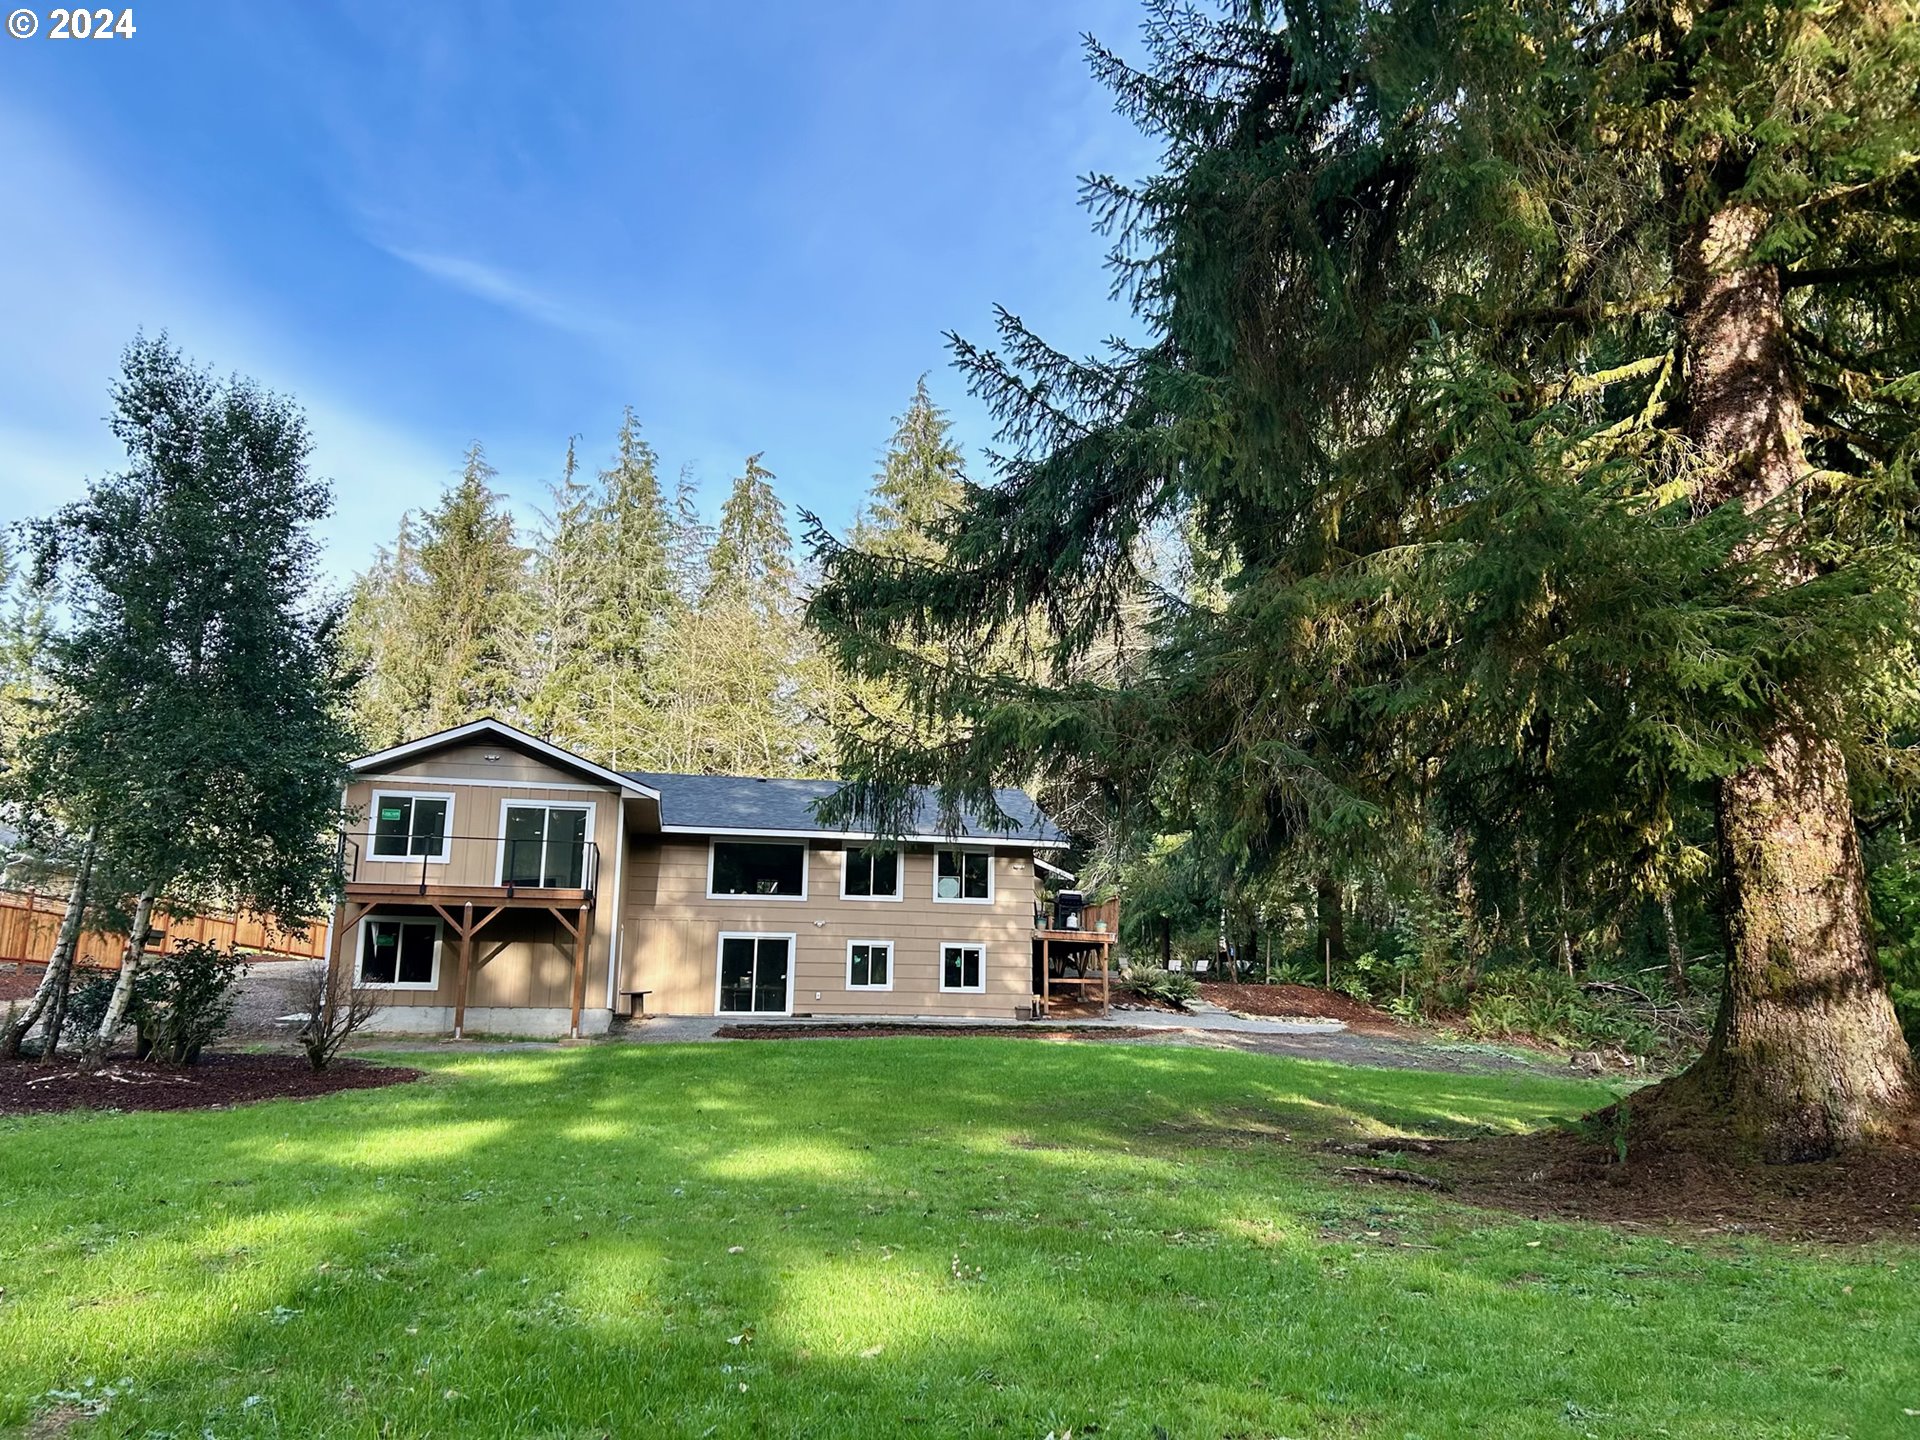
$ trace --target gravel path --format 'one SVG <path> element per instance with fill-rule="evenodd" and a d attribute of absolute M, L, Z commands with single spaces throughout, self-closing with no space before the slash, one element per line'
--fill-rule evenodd
<path fill-rule="evenodd" d="M 1459 1073 L 1532 1073 L 1565 1077 L 1569 1067 L 1547 1055 L 1533 1056 L 1486 1046 L 1443 1042 L 1415 1034 L 1390 1036 L 1351 1031 L 1338 1021 L 1290 1020 L 1242 1016 L 1207 1005 L 1194 1015 L 1138 1010 L 1116 1011 L 1110 1019 L 1047 1021 L 1048 1029 L 1088 1031 L 1094 1040 L 1102 1029 L 1153 1032 L 1149 1035 L 1129 1034 L 1126 1043 L 1175 1045 L 1234 1050 L 1353 1065 Z M 246 1041 L 288 1037 L 287 1028 L 274 1023 L 278 1017 L 304 1008 L 300 996 L 305 967 L 300 961 L 257 964 L 244 982 L 230 1037 Z M 741 1017 L 659 1016 L 617 1025 L 607 1043 L 755 1043 L 717 1040 L 715 1031 Z M 425 1052 L 448 1048 L 517 1050 L 547 1048 L 569 1042 L 520 1040 L 503 1042 L 447 1040 L 371 1035 L 358 1039 L 352 1048 L 392 1053 Z M 1017 1030 L 1033 1021 L 932 1021 L 914 1023 Z M 857 1017 L 814 1017 L 792 1025 L 859 1023 Z M 871 1027 L 884 1034 L 884 1021 Z"/>

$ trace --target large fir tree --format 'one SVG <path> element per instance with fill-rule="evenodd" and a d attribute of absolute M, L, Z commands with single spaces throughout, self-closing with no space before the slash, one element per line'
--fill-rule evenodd
<path fill-rule="evenodd" d="M 1004 315 L 998 351 L 957 347 L 974 385 L 1005 420 L 1003 475 L 944 528 L 945 562 L 904 565 L 816 538 L 828 578 L 812 608 L 850 666 L 906 686 L 918 707 L 962 721 L 963 744 L 854 748 L 848 802 L 885 818 L 908 781 L 935 780 L 979 803 L 992 779 L 1036 755 L 1100 769 L 1114 795 L 1185 804 L 1257 863 L 1304 833 L 1363 832 L 1415 794 L 1446 804 L 1483 851 L 1512 853 L 1511 817 L 1535 816 L 1547 874 L 1654 866 L 1692 785 L 1715 801 L 1728 936 L 1725 1002 L 1709 1051 L 1681 1080 L 1635 1102 L 1635 1125 L 1750 1145 L 1773 1159 L 1817 1158 L 1911 1123 L 1916 1081 L 1869 944 L 1850 792 L 1885 790 L 1903 770 L 1891 745 L 1913 678 L 1912 389 L 1920 327 L 1919 27 L 1911 4 L 1687 0 L 1683 3 L 1238 3 L 1212 14 L 1164 0 L 1151 8 L 1144 69 L 1095 48 L 1096 70 L 1165 151 L 1161 172 L 1137 187 L 1097 178 L 1091 189 L 1148 339 L 1087 360 L 1062 355 Z M 1141 557 L 1171 527 L 1223 562 L 1217 603 L 1163 599 L 1145 663 L 1100 684 L 1075 665 L 1151 582 Z M 928 662 L 927 638 L 1019 624 L 1045 613 L 1055 681 Z"/>
<path fill-rule="evenodd" d="M 527 617 L 527 552 L 517 541 L 512 515 L 492 483 L 496 474 L 478 441 L 469 447 L 460 477 L 424 515 L 403 517 L 398 542 L 356 584 L 351 607 L 350 644 L 363 673 L 356 714 L 370 744 L 390 744 L 490 714 L 515 717 L 523 683 L 515 651 Z"/>

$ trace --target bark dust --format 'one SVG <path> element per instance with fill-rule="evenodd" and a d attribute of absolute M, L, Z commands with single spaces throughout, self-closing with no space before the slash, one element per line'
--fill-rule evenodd
<path fill-rule="evenodd" d="M 309 1098 L 343 1091 L 385 1087 L 422 1078 L 419 1070 L 338 1059 L 323 1072 L 313 1072 L 303 1057 L 291 1055 L 210 1053 L 193 1066 L 173 1068 L 123 1060 L 91 1073 L 61 1059 L 48 1064 L 22 1060 L 0 1065 L 0 1115 L 50 1114 L 73 1110 L 160 1111 L 221 1108 L 263 1100 Z"/>

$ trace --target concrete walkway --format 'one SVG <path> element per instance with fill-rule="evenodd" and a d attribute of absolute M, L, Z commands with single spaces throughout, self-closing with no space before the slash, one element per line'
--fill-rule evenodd
<path fill-rule="evenodd" d="M 615 1038 L 635 1043 L 682 1042 L 712 1040 L 722 1026 L 749 1024 L 768 1027 L 865 1026 L 880 1030 L 892 1023 L 927 1028 L 1034 1030 L 1112 1030 L 1145 1029 L 1176 1033 L 1207 1032 L 1279 1036 L 1315 1036 L 1336 1034 L 1348 1028 L 1342 1022 L 1327 1020 L 1282 1020 L 1239 1016 L 1215 1007 L 1207 1007 L 1212 1013 L 1177 1014 L 1143 1010 L 1116 1011 L 1108 1017 L 1049 1020 L 913 1018 L 852 1015 L 815 1015 L 803 1018 L 739 1016 L 653 1016 L 616 1029 Z"/>

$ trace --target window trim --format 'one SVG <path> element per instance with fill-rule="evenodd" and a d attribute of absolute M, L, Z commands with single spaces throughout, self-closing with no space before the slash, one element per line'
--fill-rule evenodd
<path fill-rule="evenodd" d="M 367 861 L 383 864 L 410 864 L 424 860 L 428 863 L 445 864 L 450 863 L 457 796 L 451 791 L 376 789 L 370 792 L 370 809 L 367 835 L 368 847 Z M 440 852 L 436 855 L 380 855 L 374 851 L 380 802 L 383 798 L 418 799 L 437 799 L 446 801 L 447 810 Z M 412 822 L 410 810 L 409 815 L 409 848 Z"/>
<path fill-rule="evenodd" d="M 988 961 L 988 946 L 983 942 L 975 940 L 948 940 L 940 942 L 938 979 L 940 992 L 952 994 L 985 994 L 987 989 Z M 946 985 L 945 972 L 945 962 L 949 949 L 976 949 L 979 953 L 979 986 L 954 986 Z"/>
<path fill-rule="evenodd" d="M 803 841 L 761 841 L 745 839 L 741 837 L 714 837 L 709 840 L 705 899 L 733 903 L 771 902 L 776 903 L 805 903 L 809 897 L 812 846 Z M 802 851 L 801 892 L 796 895 L 736 894 L 717 892 L 714 887 L 717 847 L 721 843 L 738 844 L 769 844 L 798 848 Z"/>
<path fill-rule="evenodd" d="M 853 993 L 888 992 L 893 990 L 896 971 L 897 944 L 891 939 L 849 939 L 847 943 L 845 980 L 845 989 Z M 852 965 L 854 947 L 862 945 L 870 947 L 884 946 L 887 951 L 887 981 L 883 984 L 856 984 L 853 979 Z"/>
<path fill-rule="evenodd" d="M 592 801 L 546 800 L 534 797 L 503 797 L 499 809 L 498 839 L 499 844 L 496 868 L 496 885 L 504 887 L 509 884 L 506 878 L 506 845 L 508 816 L 510 808 L 535 808 L 586 811 L 585 845 L 591 847 L 596 841 L 597 806 Z M 548 887 L 520 884 L 515 889 L 558 889 L 591 888 L 591 866 L 583 852 L 582 887 Z"/>
<path fill-rule="evenodd" d="M 712 1013 L 717 1017 L 791 1016 L 793 1012 L 798 961 L 796 932 L 735 931 L 721 930 L 716 937 L 713 1001 Z M 787 942 L 789 954 L 785 1007 L 779 1011 L 764 1011 L 730 1012 L 721 1010 L 722 960 L 725 942 L 730 939 L 747 939 L 754 940 L 781 939 Z"/>
<path fill-rule="evenodd" d="M 841 849 L 840 884 L 840 899 L 855 903 L 878 902 L 900 902 L 904 900 L 906 885 L 906 850 L 904 846 L 896 847 L 893 853 L 896 858 L 896 891 L 888 895 L 857 895 L 848 893 L 847 887 L 851 854 L 856 848 L 864 854 L 869 847 L 862 845 L 844 845 Z"/>
<path fill-rule="evenodd" d="M 991 847 L 943 845 L 935 848 L 932 869 L 932 899 L 936 903 L 992 906 L 995 902 L 997 885 L 995 852 Z M 967 854 L 985 854 L 987 858 L 987 893 L 984 898 L 964 896 L 944 897 L 939 894 L 940 872 L 939 858 L 942 853 Z M 964 866 L 962 872 L 962 888 L 964 892 Z"/>
<path fill-rule="evenodd" d="M 418 992 L 436 991 L 440 988 L 442 954 L 444 941 L 444 924 L 439 918 L 413 915 L 389 915 L 367 914 L 356 923 L 353 987 L 357 989 Z M 392 982 L 369 981 L 364 978 L 363 968 L 366 951 L 366 927 L 373 923 L 391 923 L 401 925 L 431 925 L 435 933 L 431 976 L 429 982 L 404 982 L 397 979 Z M 396 952 L 396 978 L 398 974 L 398 956 Z"/>

